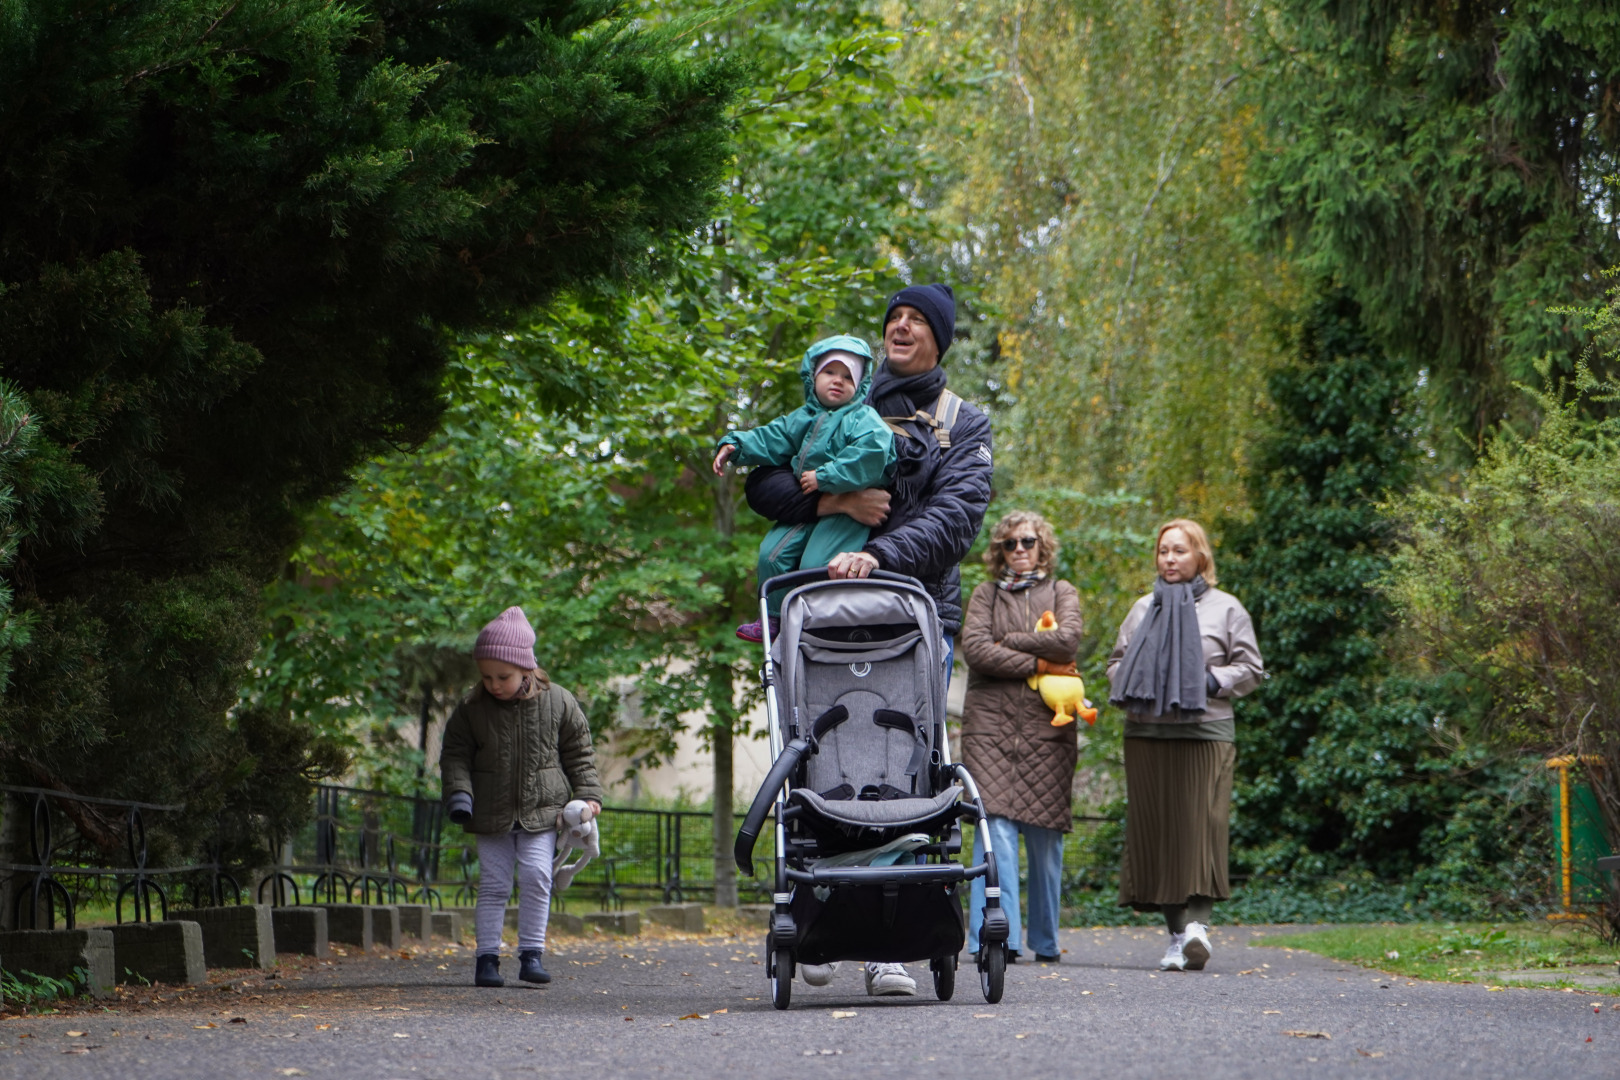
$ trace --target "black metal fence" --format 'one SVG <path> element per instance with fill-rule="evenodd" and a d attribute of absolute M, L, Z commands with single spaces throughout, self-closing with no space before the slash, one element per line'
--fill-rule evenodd
<path fill-rule="evenodd" d="M 324 784 L 318 789 L 315 820 L 282 848 L 280 864 L 261 880 L 257 900 L 280 905 L 314 902 L 417 902 L 437 907 L 466 905 L 475 902 L 478 876 L 476 845 L 458 828 L 449 827 L 439 799 Z M 630 903 L 667 903 L 714 898 L 712 816 L 707 812 L 606 807 L 599 819 L 602 853 L 577 875 L 569 889 L 553 899 L 559 909 L 585 904 L 613 910 Z M 768 898 L 769 881 L 762 877 L 740 879 L 738 889 L 744 901 Z M 768 839 L 761 852 L 770 855 Z"/>
<path fill-rule="evenodd" d="M 9 924 L 19 928 L 54 929 L 59 913 L 68 929 L 75 928 L 78 910 L 90 902 L 110 903 L 116 922 L 125 922 L 125 902 L 134 923 L 167 919 L 171 891 L 189 891 L 192 906 L 241 903 L 241 886 L 214 856 L 210 861 L 163 867 L 150 867 L 145 814 L 181 812 L 185 805 L 165 805 L 86 796 L 40 788 L 0 784 L 5 813 L 21 812 L 26 816 L 28 863 L 0 863 L 0 871 L 23 878 L 15 890 Z M 110 865 L 109 850 L 120 846 L 128 857 L 128 865 Z"/>
<path fill-rule="evenodd" d="M 416 902 L 441 907 L 475 903 L 478 877 L 476 847 L 471 838 L 447 822 L 438 799 L 324 784 L 318 791 L 316 819 L 284 848 L 282 864 L 260 882 L 258 900 L 280 905 L 307 902 Z M 636 904 L 711 901 L 715 897 L 713 820 L 709 812 L 605 807 L 599 819 L 602 854 L 576 876 L 570 888 L 552 898 L 555 908 L 592 907 L 607 910 Z M 1111 889 L 1118 866 L 1118 823 L 1111 818 L 1078 816 L 1064 847 L 1065 895 Z M 770 900 L 774 834 L 766 829 L 756 849 L 756 876 L 738 878 L 738 893 L 743 903 Z M 964 826 L 964 850 L 972 849 L 972 825 Z"/>
<path fill-rule="evenodd" d="M 180 812 L 184 807 L 76 795 L 47 789 L 0 785 L 9 812 L 27 816 L 28 862 L 0 863 L 0 870 L 19 876 L 9 925 L 53 929 L 60 918 L 71 929 L 81 908 L 92 902 L 108 906 L 117 922 L 164 919 L 174 896 L 187 893 L 192 906 L 244 902 L 240 880 L 216 859 L 166 867 L 149 866 L 145 815 Z M 277 864 L 260 876 L 255 901 L 280 905 L 319 902 L 417 902 L 437 907 L 471 905 L 477 898 L 478 867 L 475 843 L 458 828 L 449 828 L 440 799 L 321 784 L 312 822 L 279 846 Z M 606 807 L 599 819 L 602 851 L 553 902 L 558 909 L 619 909 L 629 905 L 713 900 L 715 894 L 713 821 L 709 812 Z M 1108 818 L 1078 817 L 1064 848 L 1065 897 L 1109 889 L 1118 869 L 1117 823 Z M 756 877 L 739 877 L 738 890 L 742 902 L 768 902 L 774 850 L 772 830 L 766 830 L 756 850 Z M 127 854 L 127 865 L 113 865 L 106 853 L 112 834 Z M 972 852 L 971 824 L 964 826 L 964 852 Z"/>

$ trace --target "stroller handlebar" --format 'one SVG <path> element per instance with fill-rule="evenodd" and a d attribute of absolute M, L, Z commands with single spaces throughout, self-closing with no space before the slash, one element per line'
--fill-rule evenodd
<path fill-rule="evenodd" d="M 762 600 L 773 592 L 790 590 L 803 585 L 831 579 L 826 567 L 818 567 L 798 570 L 774 576 L 760 583 L 760 596 Z M 868 578 L 913 585 L 919 588 L 923 587 L 919 580 L 911 576 L 878 569 L 871 572 Z"/>

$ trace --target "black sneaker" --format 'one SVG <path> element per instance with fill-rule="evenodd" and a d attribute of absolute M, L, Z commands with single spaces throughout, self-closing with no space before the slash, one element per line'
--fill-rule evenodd
<path fill-rule="evenodd" d="M 499 957 L 495 954 L 479 954 L 476 959 L 475 985 L 481 987 L 493 987 L 498 988 L 505 986 L 504 979 L 499 972 Z"/>
<path fill-rule="evenodd" d="M 1045 954 L 1035 953 L 1035 959 L 1037 963 L 1060 963 L 1060 955 L 1054 954 Z"/>
<path fill-rule="evenodd" d="M 549 983 L 552 979 L 548 972 L 543 968 L 542 961 L 543 951 L 538 949 L 532 949 L 519 951 L 520 968 L 519 979 L 525 982 L 541 984 Z"/>

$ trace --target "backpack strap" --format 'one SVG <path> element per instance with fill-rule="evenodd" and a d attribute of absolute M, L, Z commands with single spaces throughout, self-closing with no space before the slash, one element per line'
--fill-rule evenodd
<path fill-rule="evenodd" d="M 943 390 L 931 413 L 920 409 L 911 416 L 882 418 L 895 434 L 908 438 L 916 437 L 903 425 L 914 422 L 929 428 L 942 449 L 949 449 L 951 445 L 951 430 L 956 422 L 963 400 L 947 388 Z"/>

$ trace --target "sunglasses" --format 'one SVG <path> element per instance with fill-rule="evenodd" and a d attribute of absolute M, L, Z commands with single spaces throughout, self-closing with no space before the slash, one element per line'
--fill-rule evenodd
<path fill-rule="evenodd" d="M 1038 537 L 1026 536 L 1018 538 L 1008 538 L 1001 541 L 1001 547 L 1006 552 L 1012 552 L 1021 547 L 1026 550 L 1034 549 L 1039 542 Z"/>

